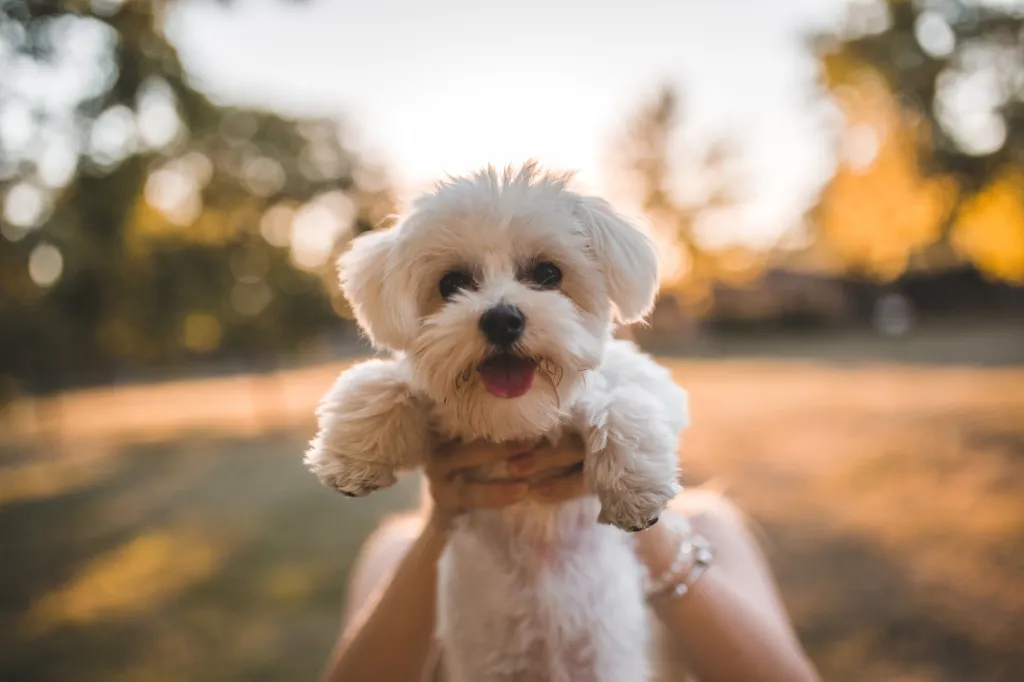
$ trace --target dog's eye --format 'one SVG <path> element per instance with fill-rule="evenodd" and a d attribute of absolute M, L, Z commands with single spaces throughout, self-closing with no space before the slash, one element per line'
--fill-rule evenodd
<path fill-rule="evenodd" d="M 460 271 L 453 271 L 445 274 L 441 279 L 439 285 L 439 290 L 441 295 L 444 300 L 449 300 L 459 292 L 465 289 L 471 288 L 475 285 L 473 279 L 468 273 Z"/>
<path fill-rule="evenodd" d="M 529 278 L 536 284 L 543 287 L 555 287 L 562 281 L 562 272 L 557 266 L 550 262 L 545 261 L 535 265 Z"/>

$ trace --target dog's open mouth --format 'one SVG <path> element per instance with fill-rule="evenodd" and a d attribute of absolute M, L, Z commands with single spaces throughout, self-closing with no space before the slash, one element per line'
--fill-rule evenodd
<path fill-rule="evenodd" d="M 529 391 L 532 385 L 536 371 L 536 363 L 531 359 L 505 353 L 490 358 L 478 366 L 477 370 L 487 391 L 493 395 L 502 398 L 515 398 L 523 395 Z"/>

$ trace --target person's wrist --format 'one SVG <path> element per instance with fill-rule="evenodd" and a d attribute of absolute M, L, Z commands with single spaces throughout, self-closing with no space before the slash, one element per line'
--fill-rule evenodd
<path fill-rule="evenodd" d="M 432 507 L 431 512 L 431 520 L 435 527 L 441 530 L 445 529 L 449 526 L 454 515 L 451 510 L 439 506 L 435 503 Z"/>
<path fill-rule="evenodd" d="M 635 534 L 635 552 L 650 575 L 661 575 L 670 568 L 678 543 L 678 535 L 667 523 L 659 523 Z"/>
<path fill-rule="evenodd" d="M 711 544 L 703 537 L 694 531 L 686 516 L 671 516 L 669 522 L 650 528 L 665 527 L 644 537 L 638 538 L 639 543 L 636 550 L 647 571 L 645 591 L 649 600 L 683 596 L 713 562 L 714 553 Z"/>
<path fill-rule="evenodd" d="M 454 519 L 454 515 L 444 509 L 439 509 L 435 506 L 431 510 L 424 528 L 423 532 L 432 538 L 436 538 L 444 541 L 448 538 Z"/>

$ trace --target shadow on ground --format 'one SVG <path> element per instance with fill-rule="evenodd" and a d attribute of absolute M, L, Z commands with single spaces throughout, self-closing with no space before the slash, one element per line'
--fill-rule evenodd
<path fill-rule="evenodd" d="M 5 558 L 0 567 L 0 639 L 0 678 L 6 681 L 87 680 L 314 680 L 336 635 L 347 572 L 359 545 L 383 513 L 410 506 L 417 490 L 413 479 L 370 499 L 350 503 L 322 487 L 299 463 L 305 437 L 296 432 L 249 438 L 192 437 L 178 441 L 127 447 L 107 455 L 105 475 L 83 487 L 2 505 L 0 536 L 4 538 Z"/>

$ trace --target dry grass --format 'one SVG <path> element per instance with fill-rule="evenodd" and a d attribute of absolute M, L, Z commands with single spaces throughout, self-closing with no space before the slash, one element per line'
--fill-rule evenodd
<path fill-rule="evenodd" d="M 1024 371 L 874 366 L 851 369 L 810 365 L 736 362 L 678 368 L 678 377 L 692 389 L 697 425 L 687 438 L 686 461 L 698 477 L 714 476 L 731 484 L 732 493 L 765 529 L 769 551 L 800 632 L 828 679 L 1024 680 L 1024 466 Z"/>
<path fill-rule="evenodd" d="M 326 492 L 299 466 L 299 454 L 312 429 L 312 407 L 339 367 L 323 367 L 274 376 L 216 379 L 76 392 L 39 406 L 19 405 L 0 426 L 0 534 L 7 550 L 0 566 L 0 680 L 305 680 L 316 674 L 335 634 L 345 575 L 358 545 L 383 513 L 412 504 L 416 481 L 350 504 Z M 758 523 L 803 640 L 828 680 L 1024 680 L 1024 370 L 876 365 L 852 368 L 793 362 L 717 362 L 672 364 L 692 398 L 696 425 L 684 440 L 684 463 L 692 481 L 718 479 Z"/>

